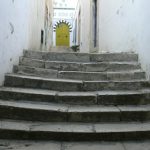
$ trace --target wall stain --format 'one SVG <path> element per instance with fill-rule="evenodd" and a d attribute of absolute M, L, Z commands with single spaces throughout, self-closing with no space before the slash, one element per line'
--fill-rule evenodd
<path fill-rule="evenodd" d="M 10 24 L 10 31 L 12 35 L 14 32 L 14 26 L 10 21 L 9 26 Z"/>

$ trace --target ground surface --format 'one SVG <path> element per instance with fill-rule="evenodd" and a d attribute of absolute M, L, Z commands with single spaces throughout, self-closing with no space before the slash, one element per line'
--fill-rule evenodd
<path fill-rule="evenodd" d="M 150 150 L 150 141 L 138 142 L 124 142 L 120 143 L 110 142 L 98 142 L 92 143 L 94 142 L 88 143 L 90 142 L 76 143 L 68 143 L 64 142 L 62 143 L 49 141 L 45 142 L 38 141 L 16 141 L 0 140 L 0 150 Z"/>

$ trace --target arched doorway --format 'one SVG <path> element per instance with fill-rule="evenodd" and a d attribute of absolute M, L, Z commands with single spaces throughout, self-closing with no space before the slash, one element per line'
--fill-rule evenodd
<path fill-rule="evenodd" d="M 69 48 L 70 44 L 70 29 L 68 25 L 69 24 L 64 23 L 66 22 L 62 22 L 58 24 L 56 28 L 56 46 L 68 46 Z"/>

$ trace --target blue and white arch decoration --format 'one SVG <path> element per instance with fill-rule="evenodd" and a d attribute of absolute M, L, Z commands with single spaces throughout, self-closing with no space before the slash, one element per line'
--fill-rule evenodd
<path fill-rule="evenodd" d="M 65 20 L 58 20 L 60 21 L 56 22 L 53 28 L 55 33 L 56 31 L 56 29 L 60 24 L 65 23 L 67 25 L 68 25 L 70 32 L 72 32 L 72 28 L 73 28 L 71 24 Z"/>

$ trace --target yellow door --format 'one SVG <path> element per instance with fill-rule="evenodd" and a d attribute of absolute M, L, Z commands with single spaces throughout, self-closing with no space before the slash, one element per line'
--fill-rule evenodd
<path fill-rule="evenodd" d="M 62 23 L 58 25 L 56 29 L 56 46 L 68 46 L 69 48 L 70 44 L 70 34 L 69 30 L 70 32 L 68 25 L 64 23 Z"/>

